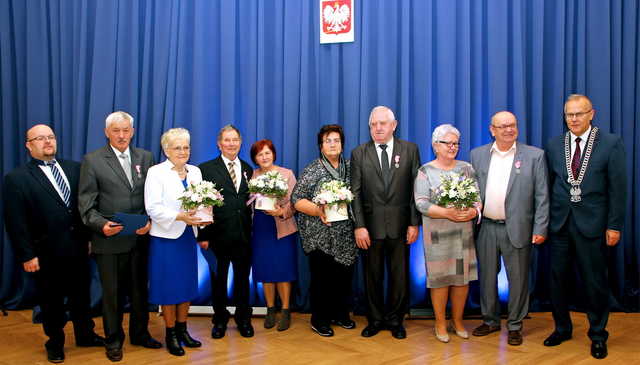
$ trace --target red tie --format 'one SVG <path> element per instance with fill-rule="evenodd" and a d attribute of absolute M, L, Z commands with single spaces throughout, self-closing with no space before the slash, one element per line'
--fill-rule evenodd
<path fill-rule="evenodd" d="M 582 138 L 578 137 L 575 139 L 576 145 L 576 146 L 571 165 L 574 180 L 578 178 L 581 162 L 581 154 L 580 143 L 581 139 Z"/>

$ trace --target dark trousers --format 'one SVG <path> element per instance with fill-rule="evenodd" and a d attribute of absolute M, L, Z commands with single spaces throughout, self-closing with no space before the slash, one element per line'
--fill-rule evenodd
<path fill-rule="evenodd" d="M 353 272 L 353 265 L 346 266 L 335 261 L 333 257 L 319 250 L 314 250 L 309 255 L 310 281 L 310 296 L 312 316 L 311 317 L 311 324 L 314 326 L 328 326 L 331 320 L 344 320 L 349 318 L 349 301 L 351 293 Z"/>
<path fill-rule="evenodd" d="M 570 279 L 573 274 L 571 263 L 575 260 L 584 286 L 580 290 L 584 291 L 586 299 L 587 314 L 590 325 L 588 334 L 592 341 L 607 341 L 608 335 L 606 329 L 609 313 L 609 305 L 610 293 L 607 280 L 606 246 L 604 232 L 602 236 L 597 238 L 587 238 L 580 233 L 572 215 L 570 214 L 564 227 L 559 232 L 550 234 L 551 272 L 551 296 L 553 307 L 553 316 L 557 332 L 567 335 L 572 333 L 572 324 L 569 311 L 568 297 L 573 290 Z"/>
<path fill-rule="evenodd" d="M 95 258 L 98 266 L 103 293 L 102 302 L 104 331 L 106 339 L 106 345 L 110 348 L 121 347 L 125 337 L 122 326 L 123 308 L 127 296 L 129 299 L 131 308 L 130 313 L 129 330 L 130 342 L 144 342 L 150 335 L 147 329 L 149 319 L 148 298 L 148 254 L 146 249 L 137 246 L 129 252 L 116 254 L 96 254 Z"/>
<path fill-rule="evenodd" d="M 235 312 L 234 319 L 237 324 L 246 323 L 250 321 L 252 310 L 249 304 L 250 294 L 249 280 L 251 264 L 251 258 L 248 256 L 236 258 L 215 257 L 217 262 L 215 275 L 212 275 L 212 303 L 214 314 L 212 321 L 215 324 L 225 324 L 229 321 L 230 314 L 226 308 L 229 301 L 227 295 L 227 283 L 229 267 L 232 262 L 233 266 L 233 301 L 235 305 Z"/>
<path fill-rule="evenodd" d="M 364 271 L 366 295 L 369 308 L 367 318 L 369 323 L 376 326 L 394 327 L 402 325 L 404 316 L 407 312 L 409 300 L 408 293 L 408 267 L 409 247 L 404 239 L 387 239 L 381 240 L 373 240 L 369 249 L 364 251 Z M 384 298 L 384 281 L 385 265 L 388 274 L 387 303 L 386 308 Z"/>
<path fill-rule="evenodd" d="M 40 270 L 35 273 L 35 280 L 38 296 L 38 301 L 41 310 L 43 330 L 49 338 L 46 344 L 47 347 L 63 347 L 65 340 L 64 327 L 67 321 L 65 301 L 65 296 L 68 300 L 68 307 L 74 328 L 74 335 L 77 342 L 92 337 L 94 324 L 90 314 L 90 280 L 89 259 L 87 255 L 82 257 L 39 257 Z"/>

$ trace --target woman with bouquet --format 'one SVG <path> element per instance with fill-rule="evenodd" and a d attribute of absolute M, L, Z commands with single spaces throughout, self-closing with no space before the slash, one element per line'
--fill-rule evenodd
<path fill-rule="evenodd" d="M 161 305 L 166 329 L 166 346 L 171 355 L 184 356 L 183 344 L 187 347 L 200 347 L 201 343 L 189 335 L 186 324 L 190 301 L 198 295 L 197 276 L 197 248 L 196 238 L 198 225 L 208 224 L 195 216 L 195 211 L 184 211 L 180 198 L 189 184 L 196 184 L 202 181 L 201 173 L 198 167 L 187 164 L 190 156 L 190 136 L 188 130 L 181 128 L 167 130 L 161 137 L 161 145 L 168 160 L 149 168 L 145 185 L 145 202 L 146 210 L 151 219 L 149 258 L 149 302 Z M 194 201 L 202 198 L 194 195 Z"/>
<path fill-rule="evenodd" d="M 311 323 L 312 330 L 322 336 L 333 336 L 332 323 L 347 329 L 355 328 L 355 323 L 349 317 L 349 302 L 354 264 L 357 254 L 354 235 L 354 226 L 352 220 L 346 215 L 344 220 L 329 222 L 326 217 L 324 209 L 332 203 L 348 203 L 350 194 L 348 190 L 350 179 L 350 162 L 342 157 L 344 142 L 344 133 L 340 125 L 324 125 L 317 134 L 317 141 L 321 156 L 309 164 L 302 173 L 293 191 L 291 200 L 298 213 L 298 226 L 304 251 L 308 255 L 311 277 L 310 297 L 312 314 Z M 335 187 L 338 191 L 328 192 L 331 186 Z"/>
<path fill-rule="evenodd" d="M 442 342 L 449 342 L 450 338 L 447 332 L 452 332 L 466 340 L 469 336 L 462 322 L 464 308 L 468 293 L 468 282 L 478 278 L 476 257 L 473 236 L 473 223 L 478 214 L 480 202 L 479 192 L 472 164 L 455 159 L 459 149 L 460 132 L 450 124 L 442 124 L 435 129 L 432 136 L 432 146 L 436 155 L 436 159 L 424 165 L 419 169 L 415 184 L 415 200 L 417 209 L 423 214 L 424 249 L 427 272 L 427 282 L 436 319 L 434 331 L 437 339 Z M 446 307 L 449 296 L 451 300 L 451 323 L 447 327 L 446 318 Z"/>
<path fill-rule="evenodd" d="M 252 264 L 253 280 L 263 283 L 264 296 L 267 303 L 267 314 L 264 321 L 264 327 L 268 329 L 274 327 L 276 323 L 275 293 L 277 289 L 282 305 L 282 309 L 277 329 L 282 332 L 290 327 L 290 304 L 291 282 L 297 280 L 297 257 L 296 253 L 297 229 L 294 216 L 295 210 L 290 202 L 291 193 L 296 183 L 296 179 L 292 171 L 274 164 L 276 157 L 276 150 L 271 140 L 263 139 L 253 143 L 250 151 L 252 161 L 260 167 L 254 170 L 252 178 L 249 182 L 249 189 L 254 195 L 256 202 L 253 219 L 252 232 Z M 278 198 L 275 206 L 267 209 L 261 208 L 260 201 L 263 197 L 270 198 Z"/>

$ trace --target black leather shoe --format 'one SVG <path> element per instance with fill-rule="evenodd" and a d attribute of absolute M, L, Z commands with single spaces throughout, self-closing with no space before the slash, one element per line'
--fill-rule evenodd
<path fill-rule="evenodd" d="M 498 326 L 494 326 L 486 324 L 487 323 L 482 323 L 482 324 L 473 330 L 472 333 L 473 336 L 485 336 L 491 334 L 489 333 L 497 332 L 501 330 L 501 328 L 498 324 Z"/>
<path fill-rule="evenodd" d="M 325 337 L 330 337 L 334 336 L 334 332 L 331 327 L 326 325 L 321 325 L 317 326 L 311 325 L 311 329 L 319 335 Z"/>
<path fill-rule="evenodd" d="M 593 341 L 591 347 L 591 354 L 594 358 L 598 359 L 602 359 L 606 358 L 608 354 L 606 342 L 602 341 Z"/>
<path fill-rule="evenodd" d="M 65 358 L 63 347 L 52 346 L 51 348 L 47 347 L 46 348 L 47 356 L 47 360 L 52 363 L 60 363 L 64 362 Z"/>
<path fill-rule="evenodd" d="M 237 325 L 238 330 L 242 337 L 248 338 L 254 336 L 254 329 L 249 321 L 246 323 L 242 323 Z"/>
<path fill-rule="evenodd" d="M 514 346 L 518 346 L 522 344 L 523 342 L 523 338 L 520 330 L 515 330 L 511 331 L 512 330 L 508 331 L 508 344 Z"/>
<path fill-rule="evenodd" d="M 146 338 L 141 340 L 131 341 L 131 344 L 136 346 L 140 346 L 151 349 L 158 349 L 162 347 L 162 345 L 160 342 L 149 336 L 149 337 Z"/>
<path fill-rule="evenodd" d="M 224 337 L 226 332 L 227 327 L 226 324 L 214 324 L 213 329 L 212 327 L 211 337 L 215 339 L 220 339 Z"/>
<path fill-rule="evenodd" d="M 554 331 L 551 335 L 544 340 L 544 346 L 555 346 L 559 345 L 563 342 L 568 340 L 571 339 L 571 335 L 563 335 L 559 333 Z"/>
<path fill-rule="evenodd" d="M 394 338 L 399 339 L 405 339 L 407 336 L 405 328 L 401 325 L 400 325 L 390 328 L 391 333 Z"/>
<path fill-rule="evenodd" d="M 187 330 L 186 322 L 177 322 L 176 320 L 175 327 L 177 340 L 185 346 L 189 348 L 196 348 L 201 347 L 202 343 L 190 336 Z"/>
<path fill-rule="evenodd" d="M 370 337 L 374 336 L 380 332 L 381 328 L 381 327 L 376 325 L 370 324 L 368 324 L 362 331 L 361 333 L 362 337 Z"/>
<path fill-rule="evenodd" d="M 339 326 L 345 329 L 354 329 L 356 328 L 356 324 L 353 320 L 349 319 L 345 319 L 347 320 L 332 320 L 331 323 L 335 325 Z"/>
<path fill-rule="evenodd" d="M 86 336 L 79 339 L 76 339 L 76 346 L 81 347 L 103 347 L 105 344 L 105 339 L 102 337 L 94 333 L 90 333 L 90 334 Z"/>
<path fill-rule="evenodd" d="M 172 328 L 166 328 L 166 335 L 165 339 L 166 347 L 169 353 L 175 356 L 184 356 L 185 352 L 181 345 L 176 333 L 176 327 Z"/>
<path fill-rule="evenodd" d="M 122 348 L 118 347 L 114 347 L 116 348 L 107 348 L 106 351 L 106 356 L 110 361 L 115 362 L 121 361 L 123 357 L 123 353 Z"/>

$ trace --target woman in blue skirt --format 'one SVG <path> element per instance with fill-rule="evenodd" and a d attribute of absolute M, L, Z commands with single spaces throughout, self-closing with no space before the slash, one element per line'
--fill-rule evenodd
<path fill-rule="evenodd" d="M 288 192 L 286 197 L 278 201 L 274 210 L 254 210 L 252 238 L 252 267 L 254 280 L 263 283 L 264 296 L 267 303 L 267 313 L 264 323 L 264 328 L 271 328 L 275 326 L 276 320 L 275 294 L 277 289 L 282 305 L 281 315 L 278 324 L 278 331 L 284 331 L 290 327 L 290 305 L 291 282 L 297 280 L 297 229 L 294 217 L 295 210 L 289 200 L 292 190 L 296 183 L 295 176 L 291 170 L 275 165 L 276 151 L 272 141 L 265 139 L 254 142 L 250 150 L 252 161 L 260 167 L 254 171 L 252 179 L 270 171 L 277 171 L 287 180 Z"/>
<path fill-rule="evenodd" d="M 190 301 L 198 295 L 196 226 L 204 224 L 190 212 L 186 212 L 181 209 L 181 203 L 178 198 L 188 185 L 202 181 L 202 175 L 198 167 L 187 164 L 190 156 L 190 136 L 188 130 L 181 128 L 167 130 L 161 137 L 161 145 L 168 160 L 149 168 L 145 185 L 145 202 L 146 210 L 151 219 L 149 259 L 149 301 L 161 306 L 166 328 L 166 346 L 171 355 L 182 356 L 185 352 L 181 345 L 188 347 L 200 347 L 201 343 L 189 335 L 186 324 Z"/>

